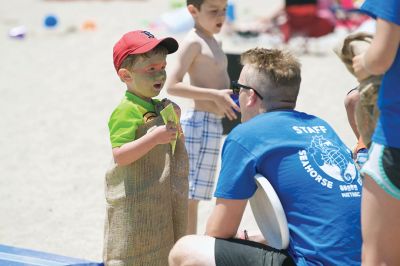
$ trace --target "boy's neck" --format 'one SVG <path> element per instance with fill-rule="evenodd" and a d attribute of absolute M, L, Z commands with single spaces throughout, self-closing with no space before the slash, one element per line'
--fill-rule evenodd
<path fill-rule="evenodd" d="M 196 23 L 195 22 L 194 28 L 195 32 L 202 36 L 207 38 L 214 39 L 214 34 L 206 30 L 202 27 Z"/>
<path fill-rule="evenodd" d="M 127 91 L 130 93 L 143 100 L 150 103 L 153 103 L 153 99 L 151 98 L 144 97 L 140 95 L 139 95 L 132 90 L 127 87 Z"/>

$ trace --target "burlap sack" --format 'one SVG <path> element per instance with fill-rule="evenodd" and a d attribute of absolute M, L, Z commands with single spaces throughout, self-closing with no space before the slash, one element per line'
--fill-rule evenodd
<path fill-rule="evenodd" d="M 181 138 L 176 143 L 175 153 L 172 157 L 170 144 L 158 145 L 137 161 L 127 166 L 118 166 L 114 163 L 106 175 L 106 186 L 105 190 L 107 205 L 103 257 L 106 265 L 155 266 L 168 265 L 168 254 L 174 243 L 185 234 L 187 221 L 188 167 L 188 158 L 184 144 Z M 138 137 L 143 136 L 152 126 L 164 124 L 160 115 L 138 128 L 136 133 Z"/>
<path fill-rule="evenodd" d="M 382 76 L 371 76 L 360 82 L 358 89 L 360 93 L 360 100 L 356 107 L 355 116 L 357 127 L 362 139 L 367 147 L 369 147 L 371 143 L 371 138 L 376 126 L 376 123 L 379 116 L 379 110 L 377 104 L 377 99 Z M 348 36 L 334 49 L 335 52 L 345 65 L 348 70 L 354 75 L 354 71 L 352 67 L 352 61 L 353 57 L 366 51 L 371 43 L 373 37 L 371 34 L 359 32 Z"/>

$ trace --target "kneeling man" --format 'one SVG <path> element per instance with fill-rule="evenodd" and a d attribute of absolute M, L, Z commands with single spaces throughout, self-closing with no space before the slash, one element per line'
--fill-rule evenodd
<path fill-rule="evenodd" d="M 223 146 L 221 170 L 215 194 L 216 205 L 207 223 L 205 236 L 193 235 L 185 236 L 178 241 L 170 253 L 169 260 L 170 265 L 308 265 L 361 265 L 361 239 L 360 218 L 361 180 L 351 156 L 351 152 L 344 144 L 329 124 L 318 117 L 294 110 L 301 82 L 300 64 L 291 54 L 282 51 L 257 48 L 243 53 L 241 59 L 244 66 L 238 82 L 234 82 L 234 92 L 238 93 L 242 117 L 242 124 L 238 125 L 228 136 Z M 254 177 L 258 173 L 267 178 L 280 198 L 287 219 L 289 230 L 289 246 L 287 250 L 278 250 L 263 244 L 235 238 L 248 200 L 255 192 L 257 188 Z"/>

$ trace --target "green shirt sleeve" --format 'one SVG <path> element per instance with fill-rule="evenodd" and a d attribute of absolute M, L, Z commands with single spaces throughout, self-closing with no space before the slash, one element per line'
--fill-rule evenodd
<path fill-rule="evenodd" d="M 110 138 L 112 146 L 112 148 L 119 147 L 134 140 L 135 140 L 135 134 L 138 127 L 143 123 L 143 119 L 142 115 L 137 108 L 130 106 L 122 105 L 117 108 L 112 114 L 109 121 L 108 125 L 110 134 Z"/>

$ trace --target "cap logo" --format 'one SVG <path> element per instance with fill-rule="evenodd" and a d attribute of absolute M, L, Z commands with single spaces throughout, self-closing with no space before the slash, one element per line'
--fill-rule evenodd
<path fill-rule="evenodd" d="M 149 38 L 155 38 L 155 36 L 149 32 L 147 31 L 142 31 L 143 35 L 144 34 Z"/>

